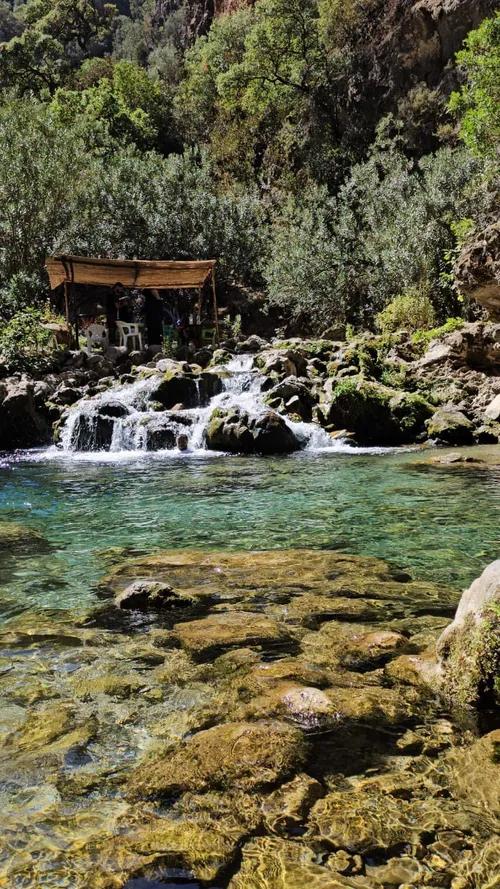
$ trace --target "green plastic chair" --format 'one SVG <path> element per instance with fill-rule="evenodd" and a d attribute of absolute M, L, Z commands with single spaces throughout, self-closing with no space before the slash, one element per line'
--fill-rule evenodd
<path fill-rule="evenodd" d="M 173 347 L 177 347 L 179 344 L 179 336 L 176 328 L 171 325 L 163 325 L 163 334 L 164 342 Z"/>
<path fill-rule="evenodd" d="M 201 346 L 211 346 L 215 345 L 216 335 L 216 330 L 213 326 L 213 328 L 203 328 L 201 332 Z"/>

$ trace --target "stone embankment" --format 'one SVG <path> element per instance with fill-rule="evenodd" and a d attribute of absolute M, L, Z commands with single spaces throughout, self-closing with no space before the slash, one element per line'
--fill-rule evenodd
<path fill-rule="evenodd" d="M 314 340 L 264 341 L 257 337 L 224 342 L 222 349 L 197 351 L 190 362 L 174 361 L 161 354 L 152 357 L 111 347 L 106 355 L 60 352 L 57 369 L 37 381 L 25 375 L 14 375 L 0 380 L 0 447 L 5 450 L 49 443 L 66 420 L 70 406 L 146 378 L 154 378 L 149 399 L 158 416 L 148 426 L 147 449 L 174 448 L 176 424 L 189 424 L 181 409 L 206 404 L 223 388 L 227 362 L 236 354 L 253 353 L 253 367 L 260 372 L 262 400 L 268 411 L 257 419 L 242 411 L 218 409 L 208 421 L 206 446 L 231 452 L 256 453 L 287 453 L 299 447 L 286 421 L 315 423 L 333 436 L 342 433 L 360 445 L 399 445 L 430 440 L 449 445 L 500 442 L 500 324 L 480 322 L 465 325 L 430 342 L 425 349 L 404 331 L 389 338 L 366 333 L 348 341 Z M 104 449 L 111 447 L 112 418 L 125 410 L 122 403 L 111 412 L 107 404 L 95 446 Z M 81 427 L 82 442 L 87 432 Z"/>

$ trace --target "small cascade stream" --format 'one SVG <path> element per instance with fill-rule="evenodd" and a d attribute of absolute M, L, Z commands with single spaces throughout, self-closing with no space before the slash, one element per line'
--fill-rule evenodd
<path fill-rule="evenodd" d="M 254 367 L 254 356 L 244 354 L 233 359 L 224 366 L 220 376 L 204 374 L 190 379 L 193 406 L 179 405 L 170 410 L 163 409 L 156 401 L 155 396 L 161 376 L 155 373 L 134 383 L 115 386 L 104 392 L 80 401 L 70 408 L 60 434 L 59 448 L 66 452 L 96 452 L 107 451 L 116 454 L 124 452 L 166 451 L 177 454 L 176 441 L 179 434 L 188 436 L 188 449 L 190 453 L 206 452 L 206 432 L 209 419 L 216 408 L 238 410 L 256 418 L 270 411 L 263 399 L 261 374 Z M 345 442 L 332 440 L 321 426 L 314 423 L 295 422 L 283 416 L 303 450 L 342 450 L 351 449 Z M 200 383 L 203 377 L 208 377 L 222 390 L 209 397 L 206 385 Z"/>

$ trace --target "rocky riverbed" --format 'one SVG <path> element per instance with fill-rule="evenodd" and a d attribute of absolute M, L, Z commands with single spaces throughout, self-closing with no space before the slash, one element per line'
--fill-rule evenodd
<path fill-rule="evenodd" d="M 105 355 L 60 352 L 53 372 L 38 380 L 17 374 L 0 380 L 0 448 L 9 449 L 59 441 L 64 429 L 80 404 L 84 409 L 70 446 L 77 450 L 105 450 L 119 446 L 156 450 L 173 448 L 179 431 L 191 436 L 192 417 L 184 411 L 210 406 L 214 398 L 223 391 L 234 355 L 248 355 L 261 399 L 257 413 L 236 404 L 215 404 L 206 415 L 201 444 L 211 449 L 242 453 L 287 453 L 304 446 L 304 436 L 297 435 L 292 424 L 310 424 L 332 438 L 340 435 L 363 446 L 394 446 L 429 440 L 450 445 L 499 442 L 500 436 L 500 324 L 478 322 L 442 335 L 425 346 L 403 331 L 388 338 L 367 334 L 345 341 L 315 340 L 264 341 L 256 337 L 225 342 L 220 350 L 203 349 L 181 363 L 163 355 L 149 356 L 112 347 Z M 116 425 L 133 430 L 124 444 L 114 439 Z"/>
<path fill-rule="evenodd" d="M 385 889 L 419 887 L 492 889 L 500 884 L 498 732 L 488 714 L 448 704 L 436 685 L 436 642 L 453 617 L 459 596 L 444 587 L 413 581 L 407 573 L 374 558 L 301 550 L 251 553 L 162 552 L 118 563 L 101 582 L 97 607 L 82 614 L 48 611 L 14 617 L 0 635 L 0 684 L 3 752 L 1 764 L 3 826 L 0 857 L 0 886 L 108 889 L 182 885 L 239 889 L 279 889 L 309 885 L 330 889 Z M 11 528 L 18 547 L 29 543 Z"/>

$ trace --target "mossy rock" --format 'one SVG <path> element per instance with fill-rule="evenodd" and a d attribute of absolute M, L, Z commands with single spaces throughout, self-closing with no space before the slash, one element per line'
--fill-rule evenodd
<path fill-rule="evenodd" d="M 306 757 L 307 747 L 302 731 L 279 721 L 267 721 L 250 723 L 242 722 L 219 725 L 205 731 L 199 732 L 175 750 L 166 752 L 164 756 L 142 763 L 133 774 L 128 790 L 132 797 L 171 796 L 187 790 L 200 791 L 229 788 L 250 791 L 273 784 L 288 777 L 301 766 Z"/>
<path fill-rule="evenodd" d="M 474 425 L 465 415 L 461 410 L 441 408 L 426 422 L 427 431 L 430 438 L 446 444 L 463 445 L 472 443 L 474 434 Z"/>
<path fill-rule="evenodd" d="M 445 629 L 437 643 L 437 651 L 442 673 L 442 687 L 446 694 L 460 705 L 487 707 L 500 704 L 500 559 L 489 565 L 481 575 L 462 596 L 453 623 Z"/>

